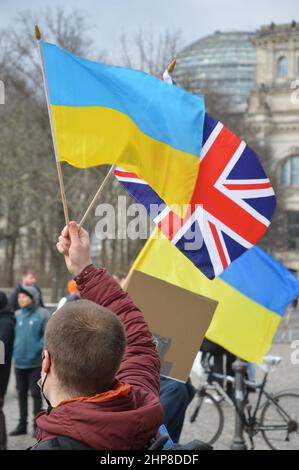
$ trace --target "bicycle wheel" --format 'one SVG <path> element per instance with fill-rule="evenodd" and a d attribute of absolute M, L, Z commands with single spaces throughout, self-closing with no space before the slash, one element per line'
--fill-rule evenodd
<path fill-rule="evenodd" d="M 289 392 L 287 393 L 280 393 L 274 396 L 273 401 L 268 401 L 262 411 L 261 416 L 260 423 L 262 435 L 265 441 L 270 448 L 274 450 L 299 450 L 299 394 Z"/>
<path fill-rule="evenodd" d="M 224 423 L 224 415 L 221 407 L 214 397 L 204 390 L 198 390 L 187 410 L 187 419 L 190 423 L 188 427 L 188 439 L 192 440 L 194 439 L 198 439 L 211 445 L 217 441 L 222 432 Z"/>

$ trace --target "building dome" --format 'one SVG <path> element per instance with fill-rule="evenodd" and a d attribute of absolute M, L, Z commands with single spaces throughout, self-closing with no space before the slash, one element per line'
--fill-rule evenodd
<path fill-rule="evenodd" d="M 256 54 L 254 45 L 251 42 L 251 38 L 256 34 L 252 32 L 216 32 L 195 42 L 182 50 L 178 55 L 175 79 L 184 86 L 184 82 L 195 94 L 206 93 L 214 93 L 223 97 L 223 102 L 228 107 L 230 112 L 245 112 L 247 105 L 247 100 L 255 82 Z"/>

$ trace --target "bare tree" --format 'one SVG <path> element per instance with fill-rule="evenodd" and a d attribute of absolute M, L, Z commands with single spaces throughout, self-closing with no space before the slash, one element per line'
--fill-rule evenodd
<path fill-rule="evenodd" d="M 176 55 L 180 47 L 181 39 L 181 35 L 179 31 L 166 31 L 156 36 L 151 28 L 146 31 L 141 30 L 131 37 L 130 37 L 125 33 L 122 34 L 120 40 L 120 53 L 117 60 L 120 65 L 141 70 L 156 76 L 162 73 L 167 65 Z"/>
<path fill-rule="evenodd" d="M 24 266 L 29 266 L 35 269 L 42 285 L 52 286 L 52 300 L 56 300 L 61 295 L 67 279 L 63 261 L 56 250 L 57 235 L 64 225 L 64 218 L 61 204 L 48 117 L 42 83 L 42 77 L 36 44 L 33 34 L 33 27 L 37 20 L 36 15 L 31 11 L 21 13 L 10 26 L 0 33 L 1 48 L 0 53 L 1 74 L 5 74 L 7 94 L 7 103 L 0 111 L 1 126 L 0 139 L 0 153 L 1 169 L 0 179 L 2 190 L 0 196 L 0 242 L 5 258 L 0 276 L 0 282 L 12 285 L 16 277 Z M 102 52 L 94 49 L 90 36 L 90 27 L 86 17 L 75 11 L 68 13 L 61 9 L 47 9 L 43 15 L 39 15 L 38 21 L 44 38 L 58 44 L 76 54 L 99 59 L 104 57 Z M 133 66 L 156 75 L 162 72 L 179 47 L 180 37 L 178 33 L 166 33 L 155 37 L 149 32 L 135 34 L 133 47 L 123 40 L 121 65 Z M 71 218 L 79 221 L 107 171 L 106 166 L 84 170 L 74 168 L 67 164 L 62 164 Z M 99 261 L 105 264 L 110 270 L 126 272 L 145 240 L 100 240 Z M 116 182 L 108 187 L 102 200 L 110 202 L 116 206 L 118 196 L 126 194 L 120 185 Z M 94 228 L 95 220 L 91 218 L 87 224 L 88 229 Z"/>
<path fill-rule="evenodd" d="M 38 267 L 38 273 L 41 279 L 48 279 L 45 269 L 52 273 L 53 298 L 57 298 L 59 285 L 63 285 L 65 279 L 63 274 L 61 257 L 53 249 L 57 236 L 64 224 L 51 139 L 49 123 L 42 85 L 42 76 L 33 31 L 35 20 L 33 13 L 27 12 L 18 16 L 11 27 L 2 32 L 0 36 L 10 54 L 9 64 L 4 51 L 0 56 L 0 63 L 5 65 L 5 76 L 7 100 L 5 105 L 0 110 L 1 115 L 0 154 L 2 168 L 1 175 L 2 192 L 0 198 L 0 236 L 5 243 L 6 265 L 3 270 L 2 282 L 12 284 L 14 271 L 18 273 L 24 264 L 37 265 L 36 260 L 43 260 L 44 264 Z M 91 43 L 85 18 L 78 13 L 66 14 L 62 9 L 46 11 L 41 21 L 42 29 L 46 36 L 75 53 L 87 55 Z M 81 177 L 83 172 L 64 164 L 66 187 L 74 206 L 74 215 L 82 214 L 93 190 L 98 187 L 99 172 L 86 170 L 90 177 Z M 39 243 L 42 234 L 44 243 Z M 15 263 L 16 256 L 18 260 L 17 267 Z"/>
<path fill-rule="evenodd" d="M 73 53 L 86 56 L 90 53 L 93 41 L 90 36 L 90 26 L 87 20 L 86 16 L 77 11 L 68 12 L 60 7 L 54 9 L 49 7 L 37 16 L 33 11 L 23 11 L 16 16 L 11 25 L 3 31 L 9 45 L 10 55 L 10 68 L 13 75 L 19 74 L 20 78 L 26 79 L 28 85 L 33 88 L 33 93 L 35 96 L 38 90 L 42 90 L 41 69 L 34 33 L 34 24 L 38 22 L 42 32 L 42 37 L 49 42 L 53 42 Z"/>

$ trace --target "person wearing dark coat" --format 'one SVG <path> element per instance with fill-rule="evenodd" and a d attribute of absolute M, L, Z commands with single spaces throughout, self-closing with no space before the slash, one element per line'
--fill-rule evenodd
<path fill-rule="evenodd" d="M 82 300 L 67 303 L 54 314 L 47 324 L 40 386 L 44 397 L 48 405 L 47 411 L 41 411 L 36 419 L 37 429 L 36 435 L 38 443 L 31 450 L 56 450 L 52 443 L 62 437 L 76 441 L 95 450 L 141 450 L 156 436 L 163 421 L 163 411 L 159 397 L 160 360 L 151 334 L 141 312 L 128 295 L 105 269 L 94 266 L 90 258 L 90 245 L 88 233 L 74 222 L 70 222 L 59 238 L 58 251 L 64 255 L 69 272 L 74 276 Z"/>
<path fill-rule="evenodd" d="M 164 410 L 164 424 L 173 442 L 178 443 L 180 438 L 184 422 L 186 410 L 188 406 L 194 397 L 196 391 L 189 378 L 186 383 L 180 382 L 171 378 L 160 376 L 160 400 Z"/>
<path fill-rule="evenodd" d="M 21 308 L 15 313 L 16 321 L 14 345 L 13 355 L 14 361 L 19 404 L 20 416 L 19 424 L 9 435 L 16 436 L 27 433 L 28 403 L 28 392 L 30 389 L 33 400 L 33 411 L 34 417 L 38 413 L 42 406 L 42 400 L 39 388 L 37 382 L 40 376 L 44 341 L 44 333 L 46 325 L 50 315 L 47 310 L 39 306 L 39 295 L 38 290 L 33 286 L 28 287 L 23 287 L 18 297 Z"/>
<path fill-rule="evenodd" d="M 20 306 L 18 300 L 18 295 L 22 290 L 23 287 L 29 287 L 33 286 L 34 287 L 38 290 L 39 296 L 39 306 L 41 307 L 45 307 L 43 302 L 42 295 L 40 288 L 36 285 L 36 280 L 35 276 L 32 271 L 28 270 L 27 270 L 23 272 L 22 282 L 18 284 L 10 296 L 8 302 L 10 307 L 15 311 L 19 310 Z"/>
<path fill-rule="evenodd" d="M 13 310 L 8 305 L 8 300 L 6 294 L 0 290 L 0 450 L 6 450 L 7 446 L 7 438 L 5 416 L 3 411 L 4 399 L 7 389 L 10 374 L 13 349 L 15 324 L 15 319 Z"/>

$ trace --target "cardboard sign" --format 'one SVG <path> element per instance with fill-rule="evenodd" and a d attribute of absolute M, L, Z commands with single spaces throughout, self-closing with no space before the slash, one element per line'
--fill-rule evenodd
<path fill-rule="evenodd" d="M 138 271 L 134 271 L 129 276 L 126 289 L 136 304 L 143 313 L 157 344 L 157 348 L 161 359 L 161 374 L 184 382 L 188 379 L 194 360 L 203 340 L 217 306 L 216 301 L 194 293 Z"/>

